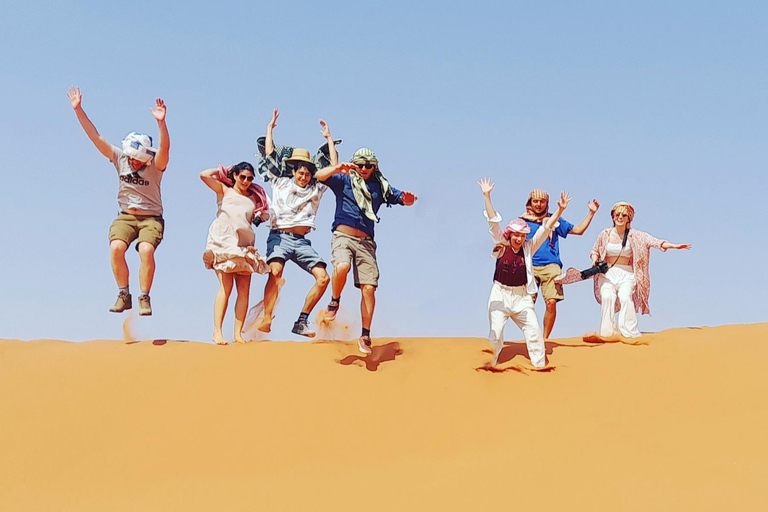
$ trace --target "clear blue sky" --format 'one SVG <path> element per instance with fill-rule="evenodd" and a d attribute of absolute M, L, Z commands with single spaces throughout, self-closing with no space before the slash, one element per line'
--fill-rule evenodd
<path fill-rule="evenodd" d="M 200 262 L 208 227 L 216 214 L 215 196 L 197 177 L 202 168 L 254 159 L 256 137 L 263 134 L 273 107 L 281 108 L 276 142 L 314 149 L 322 142 L 317 121 L 322 116 L 344 143 L 339 149 L 343 160 L 361 145 L 374 149 L 391 184 L 420 195 L 415 207 L 383 209 L 376 234 L 382 275 L 373 327 L 375 336 L 485 336 L 493 263 L 477 180 L 488 175 L 497 183 L 494 201 L 506 220 L 521 213 L 530 189 L 569 190 L 575 198 L 563 217 L 575 223 L 587 214 L 586 202 L 596 197 L 603 205 L 587 234 L 561 243 L 565 265 L 583 267 L 599 230 L 609 225 L 609 206 L 622 199 L 636 205 L 634 227 L 673 242 L 693 242 L 694 250 L 651 253 L 651 317 L 641 317 L 640 330 L 768 321 L 764 261 L 768 248 L 762 229 L 768 147 L 768 3 L 755 1 L 529 2 L 392 2 L 370 4 L 358 2 L 77 2 L 16 2 L 4 7 L 0 25 L 4 187 L 0 191 L 4 240 L 0 260 L 0 338 L 83 340 L 120 337 L 123 316 L 107 312 L 117 293 L 109 264 L 107 230 L 117 211 L 115 169 L 92 145 L 78 124 L 64 93 L 71 84 L 82 87 L 84 108 L 102 134 L 115 144 L 134 129 L 157 136 L 157 127 L 148 110 L 158 96 L 166 99 L 172 156 L 163 184 L 167 236 L 157 252 L 157 274 L 152 294 L 154 317 L 136 319 L 135 332 L 142 338 L 210 340 L 216 279 Z M 598 327 L 600 312 L 588 283 L 567 287 L 553 337 L 579 336 Z M 289 265 L 272 339 L 299 339 L 289 333 L 312 278 Z M 331 195 L 322 204 L 313 243 L 330 262 Z M 356 319 L 359 293 L 349 286 L 342 303 Z M 138 256 L 130 250 L 131 290 L 138 291 Z M 261 300 L 265 277 L 253 277 L 251 303 Z M 264 254 L 267 229 L 257 229 L 257 246 Z M 510 323 L 505 337 L 518 340 L 521 334 Z"/>

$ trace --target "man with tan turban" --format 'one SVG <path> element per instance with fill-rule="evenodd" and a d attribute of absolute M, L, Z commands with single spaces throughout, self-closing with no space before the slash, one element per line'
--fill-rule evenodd
<path fill-rule="evenodd" d="M 594 199 L 588 203 L 589 212 L 582 222 L 575 226 L 564 219 L 560 218 L 554 229 L 549 235 L 548 240 L 543 243 L 533 256 L 534 276 L 544 298 L 546 308 L 544 318 L 544 338 L 548 339 L 555 323 L 557 302 L 564 299 L 562 285 L 556 282 L 555 278 L 561 274 L 563 267 L 559 251 L 559 238 L 566 238 L 568 234 L 581 235 L 586 231 L 599 207 L 599 203 Z M 526 207 L 526 213 L 520 216 L 527 222 L 531 229 L 528 239 L 532 239 L 545 220 L 550 217 L 549 210 L 549 197 L 546 191 L 537 189 L 530 192 Z"/>

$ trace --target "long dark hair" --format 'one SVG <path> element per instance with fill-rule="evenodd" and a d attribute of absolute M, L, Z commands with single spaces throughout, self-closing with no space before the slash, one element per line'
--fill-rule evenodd
<path fill-rule="evenodd" d="M 230 167 L 227 173 L 227 177 L 232 181 L 233 186 L 236 180 L 236 176 L 240 174 L 244 170 L 250 171 L 254 176 L 256 175 L 255 171 L 253 167 L 250 163 L 244 161 Z"/>

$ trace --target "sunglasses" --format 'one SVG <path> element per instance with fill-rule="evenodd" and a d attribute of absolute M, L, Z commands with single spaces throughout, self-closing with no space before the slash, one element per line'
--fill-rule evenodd
<path fill-rule="evenodd" d="M 246 175 L 239 174 L 238 173 L 237 178 L 247 182 L 253 182 L 254 178 L 254 176 L 250 175 L 246 176 Z"/>
<path fill-rule="evenodd" d="M 614 217 L 629 217 L 629 215 L 625 213 L 616 212 L 615 214 L 614 212 Z"/>
<path fill-rule="evenodd" d="M 376 169 L 377 165 L 378 164 L 372 163 L 361 163 L 363 164 L 358 164 L 358 166 L 359 168 L 368 170 L 368 169 L 372 170 Z"/>

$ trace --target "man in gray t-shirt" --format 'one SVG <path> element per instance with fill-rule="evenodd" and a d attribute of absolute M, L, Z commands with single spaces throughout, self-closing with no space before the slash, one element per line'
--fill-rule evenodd
<path fill-rule="evenodd" d="M 123 141 L 121 148 L 112 145 L 102 137 L 81 107 L 82 96 L 78 87 L 71 87 L 67 94 L 78 119 L 89 138 L 100 152 L 112 162 L 117 171 L 119 180 L 118 203 L 121 211 L 110 227 L 109 233 L 111 266 L 119 289 L 117 301 L 110 311 L 119 312 L 132 308 L 132 300 L 129 291 L 129 272 L 125 258 L 125 252 L 133 241 L 137 240 L 136 247 L 141 259 L 139 278 L 141 293 L 139 297 L 139 315 L 152 315 L 149 295 L 155 271 L 154 253 L 163 236 L 164 225 L 160 186 L 163 174 L 168 164 L 170 141 L 165 119 L 166 107 L 162 99 L 156 99 L 156 107 L 150 110 L 158 125 L 160 142 L 159 149 L 152 148 L 152 140 L 149 136 L 135 132 L 129 133 Z"/>

